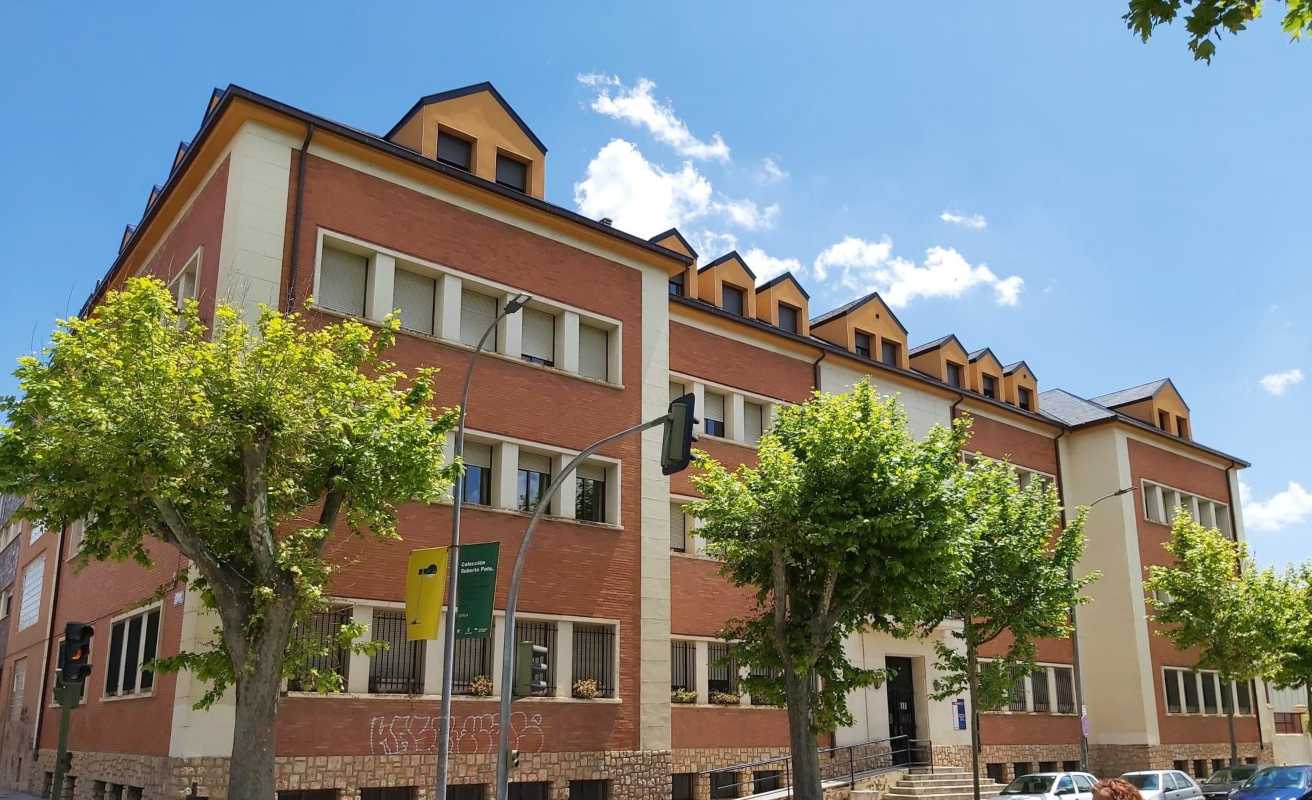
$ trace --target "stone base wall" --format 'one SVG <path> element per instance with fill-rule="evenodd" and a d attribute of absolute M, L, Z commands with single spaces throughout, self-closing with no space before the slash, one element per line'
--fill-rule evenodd
<path fill-rule="evenodd" d="M 1090 745 L 1090 770 L 1099 775 L 1118 775 L 1128 771 L 1148 769 L 1170 769 L 1175 767 L 1177 761 L 1184 761 L 1184 771 L 1197 777 L 1194 762 L 1205 761 L 1204 773 L 1210 773 L 1212 762 L 1218 760 L 1225 764 L 1229 764 L 1230 754 L 1229 743 L 1154 745 Z M 1259 748 L 1257 742 L 1241 743 L 1237 746 L 1240 760 L 1256 759 L 1257 763 L 1274 763 L 1273 748 L 1269 742 Z"/>

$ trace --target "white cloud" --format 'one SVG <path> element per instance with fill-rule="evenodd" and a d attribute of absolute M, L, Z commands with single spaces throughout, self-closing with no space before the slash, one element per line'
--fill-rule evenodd
<path fill-rule="evenodd" d="M 766 282 L 785 272 L 798 273 L 801 269 L 801 262 L 794 258 L 779 258 L 771 256 L 759 247 L 752 247 L 741 255 L 756 276 L 758 285 Z"/>
<path fill-rule="evenodd" d="M 1301 369 L 1296 368 L 1269 374 L 1262 377 L 1259 382 L 1263 389 L 1268 393 L 1275 396 L 1283 395 L 1289 387 L 1302 382 L 1305 376 Z"/>
<path fill-rule="evenodd" d="M 592 73 L 578 75 L 577 80 L 584 85 L 598 90 L 591 103 L 592 110 L 615 119 L 623 120 L 646 129 L 657 139 L 673 147 L 680 155 L 700 160 L 715 160 L 728 163 L 731 150 L 717 131 L 708 143 L 693 135 L 686 124 L 675 113 L 672 106 L 657 99 L 652 94 L 657 84 L 645 78 L 640 78 L 635 85 L 627 88 L 618 77 Z"/>
<path fill-rule="evenodd" d="M 786 170 L 782 169 L 772 157 L 765 157 L 762 161 L 757 176 L 758 182 L 767 185 L 778 183 L 788 178 L 789 174 Z"/>
<path fill-rule="evenodd" d="M 1312 517 L 1312 495 L 1299 483 L 1291 481 L 1286 488 L 1263 501 L 1253 499 L 1251 488 L 1245 483 L 1241 481 L 1239 486 L 1245 524 L 1251 530 L 1262 532 L 1277 532 L 1289 527 L 1303 523 Z"/>
<path fill-rule="evenodd" d="M 614 139 L 602 148 L 588 165 L 583 180 L 574 184 L 574 201 L 581 214 L 594 218 L 610 217 L 618 228 L 646 237 L 706 215 L 711 208 L 712 184 L 686 161 L 678 171 L 671 172 L 647 161 L 635 145 L 622 139 Z"/>
<path fill-rule="evenodd" d="M 971 214 L 966 214 L 959 212 L 945 210 L 941 213 L 939 218 L 943 221 L 947 223 L 979 230 L 987 228 L 987 221 L 983 215 L 977 213 Z"/>
<path fill-rule="evenodd" d="M 700 263 L 707 262 L 738 248 L 738 238 L 733 233 L 725 231 L 714 231 L 703 229 L 698 232 L 688 233 L 687 237 L 700 257 Z"/>
<path fill-rule="evenodd" d="M 739 200 L 723 200 L 712 203 L 712 210 L 723 214 L 733 223 L 748 230 L 757 230 L 771 228 L 779 212 L 779 207 L 776 203 L 762 209 L 753 201 L 747 198 Z"/>
<path fill-rule="evenodd" d="M 812 265 L 812 272 L 818 280 L 827 280 L 831 276 L 844 287 L 855 292 L 878 291 L 890 306 L 903 307 L 917 298 L 959 297 L 972 288 L 983 286 L 992 287 L 997 304 L 1011 306 L 1018 304 L 1024 281 L 1020 276 L 999 277 L 984 264 L 972 265 L 954 249 L 935 246 L 928 249 L 922 264 L 892 255 L 892 241 L 887 237 L 875 242 L 848 236 L 819 254 Z"/>

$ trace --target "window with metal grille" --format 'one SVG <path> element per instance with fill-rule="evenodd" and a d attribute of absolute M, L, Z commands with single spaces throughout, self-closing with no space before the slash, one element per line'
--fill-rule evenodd
<path fill-rule="evenodd" d="M 493 649 L 495 626 L 495 622 L 487 637 L 482 639 L 470 638 L 456 638 L 454 648 L 454 666 L 452 676 L 453 693 L 468 694 L 472 692 L 472 685 L 475 678 L 482 677 L 490 678 L 492 674 Z"/>
<path fill-rule="evenodd" d="M 695 643 L 691 641 L 673 640 L 671 644 L 671 686 L 672 690 L 694 691 L 696 689 L 695 682 Z"/>
<path fill-rule="evenodd" d="M 1002 763 L 991 762 L 986 764 L 985 772 L 988 778 L 995 782 L 1004 784 L 1007 783 L 1006 776 L 1006 765 Z"/>
<path fill-rule="evenodd" d="M 1062 770 L 1068 772 L 1079 771 L 1081 767 L 1079 761 L 1070 760 L 1062 762 Z"/>
<path fill-rule="evenodd" d="M 694 800 L 695 773 L 676 773 L 672 775 L 672 796 L 671 800 Z"/>
<path fill-rule="evenodd" d="M 351 608 L 339 608 L 314 613 L 308 621 L 297 625 L 292 636 L 311 650 L 306 659 L 307 668 L 323 673 L 334 673 L 341 677 L 341 685 L 345 690 L 348 673 L 349 657 L 347 649 L 339 646 L 338 638 L 341 628 L 352 620 Z M 297 677 L 288 680 L 288 689 L 292 691 L 314 691 L 317 687 L 305 683 Z"/>
<path fill-rule="evenodd" d="M 369 693 L 386 694 L 420 694 L 423 688 L 423 667 L 424 641 L 407 641 L 407 621 L 403 611 L 374 609 L 372 624 L 372 641 L 387 643 L 387 648 L 371 657 L 368 687 Z"/>
<path fill-rule="evenodd" d="M 739 777 L 738 773 L 731 771 L 710 772 L 710 799 L 717 800 L 721 798 L 735 798 L 739 796 Z"/>
<path fill-rule="evenodd" d="M 513 782 L 508 784 L 508 800 L 550 800 L 550 783 L 543 781 L 534 782 Z"/>
<path fill-rule="evenodd" d="M 591 779 L 589 780 L 573 780 L 569 782 L 569 800 L 609 800 L 609 784 L 608 780 Z"/>
<path fill-rule="evenodd" d="M 1055 667 L 1054 672 L 1056 687 L 1056 707 L 1057 713 L 1066 714 L 1076 713 L 1073 685 L 1073 672 L 1071 668 L 1063 667 Z"/>
<path fill-rule="evenodd" d="M 1053 772 L 1057 771 L 1057 761 L 1040 761 L 1038 766 L 1039 772 Z"/>
<path fill-rule="evenodd" d="M 472 170 L 473 144 L 470 140 L 445 130 L 439 129 L 436 156 L 439 162 L 468 171 Z"/>
<path fill-rule="evenodd" d="M 1032 711 L 1046 713 L 1051 711 L 1048 678 L 1048 667 L 1039 667 L 1030 676 L 1030 682 L 1033 701 Z"/>
<path fill-rule="evenodd" d="M 612 625 L 598 624 L 575 623 L 573 627 L 572 659 L 574 680 L 591 679 L 596 681 L 601 696 L 612 697 L 615 691 L 615 629 Z"/>
<path fill-rule="evenodd" d="M 414 800 L 416 793 L 416 787 L 410 786 L 401 786 L 397 787 L 360 787 L 360 800 Z"/>
<path fill-rule="evenodd" d="M 722 642 L 713 642 L 708 645 L 708 692 L 715 693 L 739 694 L 739 669 L 737 661 L 730 653 L 729 644 Z"/>
<path fill-rule="evenodd" d="M 1013 762 L 1014 775 L 1017 777 L 1027 774 L 1031 771 L 1032 762 Z"/>
<path fill-rule="evenodd" d="M 106 666 L 105 696 L 127 695 L 150 692 L 153 688 L 154 672 L 144 666 L 156 658 L 160 623 L 160 608 L 156 607 L 112 623 L 108 658 Z"/>
<path fill-rule="evenodd" d="M 753 772 L 753 793 L 760 793 L 778 790 L 782 788 L 781 774 L 781 770 L 762 770 Z"/>
<path fill-rule="evenodd" d="M 548 697 L 553 695 L 556 687 L 556 675 L 555 664 L 557 648 L 557 626 L 555 622 L 549 621 L 517 620 L 515 626 L 515 643 L 528 642 L 547 648 L 546 663 L 546 681 L 547 685 L 545 693 Z"/>
<path fill-rule="evenodd" d="M 1197 778 L 1202 779 L 1207 777 L 1206 766 L 1206 761 L 1203 759 L 1195 759 L 1193 762 L 1193 775 Z"/>
<path fill-rule="evenodd" d="M 339 789 L 332 789 L 281 790 L 277 792 L 277 800 L 338 800 L 339 796 Z M 119 787 L 121 793 L 123 787 Z"/>
<path fill-rule="evenodd" d="M 1293 712 L 1274 712 L 1275 729 L 1277 733 L 1298 734 L 1302 733 L 1302 722 L 1300 714 Z"/>
<path fill-rule="evenodd" d="M 782 675 L 782 669 L 777 667 L 762 667 L 753 665 L 748 668 L 750 676 L 757 679 L 779 679 Z M 776 705 L 763 697 L 759 697 L 754 694 L 750 697 L 751 705 L 756 706 Z"/>
<path fill-rule="evenodd" d="M 1026 691 L 1026 676 L 1023 674 L 1019 674 L 1013 677 L 1012 683 L 1008 691 L 1008 695 L 1009 709 L 1014 712 L 1023 712 L 1028 710 Z"/>
<path fill-rule="evenodd" d="M 447 793 L 448 800 L 486 800 L 487 792 L 487 788 L 485 784 L 458 784 L 447 786 Z"/>

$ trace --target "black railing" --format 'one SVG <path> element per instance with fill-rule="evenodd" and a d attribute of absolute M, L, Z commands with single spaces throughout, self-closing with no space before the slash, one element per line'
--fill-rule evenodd
<path fill-rule="evenodd" d="M 556 679 L 555 659 L 557 651 L 557 628 L 555 622 L 535 621 L 515 621 L 515 643 L 528 642 L 547 648 L 546 696 L 554 695 L 556 684 Z"/>
<path fill-rule="evenodd" d="M 341 627 L 352 620 L 351 608 L 341 608 L 314 613 L 308 621 L 297 626 L 292 636 L 300 640 L 308 640 L 311 647 L 318 651 L 308 656 L 306 662 L 308 668 L 323 673 L 334 673 L 341 677 L 341 689 L 345 692 L 348 674 L 349 654 L 347 648 L 339 647 L 338 638 Z M 290 691 L 314 691 L 318 687 L 306 686 L 300 679 L 290 679 L 287 686 Z"/>
<path fill-rule="evenodd" d="M 822 784 L 827 788 L 843 786 L 854 787 L 859 780 L 881 773 L 912 768 L 933 770 L 932 743 L 928 740 L 914 739 L 907 736 L 897 736 L 818 750 Z M 708 784 L 710 798 L 735 798 L 778 791 L 785 792 L 777 797 L 791 797 L 792 779 L 790 756 L 723 766 L 694 775 L 695 782 Z"/>
<path fill-rule="evenodd" d="M 591 679 L 597 682 L 599 697 L 613 697 L 615 690 L 615 663 L 614 659 L 615 629 L 610 625 L 575 623 L 573 627 L 572 658 L 574 681 Z"/>
<path fill-rule="evenodd" d="M 729 645 L 721 642 L 713 642 L 708 645 L 708 689 L 710 693 L 739 694 L 739 668 L 736 658 L 731 655 Z"/>
<path fill-rule="evenodd" d="M 675 640 L 671 642 L 671 690 L 694 691 L 696 678 L 695 671 L 695 641 Z"/>
<path fill-rule="evenodd" d="M 493 665 L 493 631 L 490 629 L 486 638 L 456 638 L 454 645 L 454 667 L 452 677 L 452 692 L 459 694 L 472 694 L 474 678 L 483 677 L 491 680 Z"/>
<path fill-rule="evenodd" d="M 372 624 L 372 640 L 387 642 L 388 647 L 370 658 L 369 692 L 384 694 L 421 694 L 423 686 L 423 641 L 407 641 L 407 621 L 404 612 L 374 609 Z"/>

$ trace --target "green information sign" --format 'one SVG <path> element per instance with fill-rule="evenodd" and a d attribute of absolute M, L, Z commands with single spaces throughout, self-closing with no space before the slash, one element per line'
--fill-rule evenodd
<path fill-rule="evenodd" d="M 499 542 L 461 545 L 458 558 L 459 579 L 457 597 L 456 638 L 486 639 L 492 628 L 493 607 L 499 552 Z"/>

